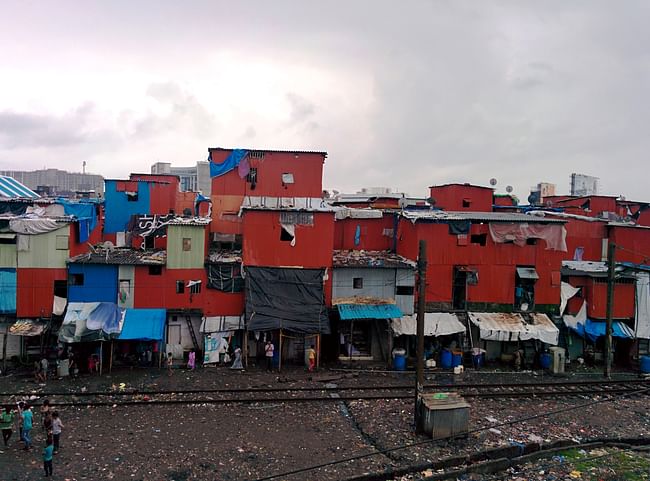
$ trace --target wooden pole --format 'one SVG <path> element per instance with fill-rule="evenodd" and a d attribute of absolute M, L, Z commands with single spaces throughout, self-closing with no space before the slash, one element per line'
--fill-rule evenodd
<path fill-rule="evenodd" d="M 316 367 L 319 368 L 320 366 L 320 362 L 321 350 L 320 352 L 321 346 L 321 336 L 319 333 L 316 337 L 316 346 L 317 350 L 316 355 Z"/>
<path fill-rule="evenodd" d="M 101 377 L 103 370 L 103 341 L 101 341 L 100 344 L 99 366 L 99 373 Z"/>
<path fill-rule="evenodd" d="M 279 347 L 278 358 L 279 359 L 278 366 L 278 372 L 281 372 L 282 356 L 282 335 L 283 337 L 282 329 L 280 329 L 279 343 Z"/>
<path fill-rule="evenodd" d="M 425 240 L 419 240 L 419 249 L 417 269 L 418 273 L 417 328 L 416 372 L 415 409 L 415 421 L 416 431 L 421 432 L 423 423 L 419 422 L 419 407 L 420 397 L 424 384 L 424 330 L 426 295 L 426 273 L 427 263 L 426 250 L 427 244 Z"/>
<path fill-rule="evenodd" d="M 608 248 L 608 262 L 607 290 L 606 319 L 606 338 L 604 375 L 607 379 L 611 377 L 612 357 L 612 323 L 614 298 L 615 276 L 615 253 L 616 245 L 610 241 Z"/>
<path fill-rule="evenodd" d="M 7 346 L 9 331 L 9 326 L 7 323 L 5 330 L 5 332 L 3 338 L 3 346 L 2 350 L 3 360 L 3 373 L 5 373 L 6 375 L 7 363 L 6 354 Z"/>
<path fill-rule="evenodd" d="M 110 350 L 109 365 L 109 374 L 112 373 L 112 369 L 113 353 L 114 348 L 113 344 L 113 340 L 111 340 Z"/>

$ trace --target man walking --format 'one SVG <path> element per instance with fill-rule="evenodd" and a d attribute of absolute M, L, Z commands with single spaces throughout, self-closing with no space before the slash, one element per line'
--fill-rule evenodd
<path fill-rule="evenodd" d="M 272 371 L 273 358 L 274 352 L 274 346 L 270 339 L 266 342 L 265 349 L 265 355 L 267 363 L 267 371 L 270 372 Z"/>

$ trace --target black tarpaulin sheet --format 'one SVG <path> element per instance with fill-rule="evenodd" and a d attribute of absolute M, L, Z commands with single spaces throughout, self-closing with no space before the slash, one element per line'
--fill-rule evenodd
<path fill-rule="evenodd" d="M 324 269 L 316 269 L 268 268 L 264 267 L 245 267 L 246 303 L 246 314 L 249 330 L 260 331 L 279 329 L 285 329 L 300 333 L 316 333 L 329 334 L 330 330 L 326 307 L 324 303 L 323 281 Z"/>
<path fill-rule="evenodd" d="M 241 276 L 241 264 L 237 263 L 227 263 L 225 264 L 213 264 L 206 266 L 208 281 L 207 287 L 211 289 L 216 289 L 225 292 L 229 292 L 233 293 L 238 292 L 242 292 L 244 287 L 244 280 Z"/>

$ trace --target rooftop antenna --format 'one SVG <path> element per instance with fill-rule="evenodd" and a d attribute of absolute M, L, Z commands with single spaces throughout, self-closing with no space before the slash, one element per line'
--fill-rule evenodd
<path fill-rule="evenodd" d="M 85 176 L 86 173 L 86 161 L 83 161 L 82 164 L 82 171 Z"/>

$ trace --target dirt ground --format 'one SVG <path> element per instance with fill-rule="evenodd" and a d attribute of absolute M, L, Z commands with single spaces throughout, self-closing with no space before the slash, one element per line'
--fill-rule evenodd
<path fill-rule="evenodd" d="M 103 407 L 64 407 L 59 410 L 64 424 L 60 453 L 54 457 L 54 480 L 254 480 L 287 471 L 428 439 L 412 432 L 413 402 L 409 400 L 366 401 L 232 405 L 166 405 Z M 433 443 L 277 479 L 302 480 L 342 479 L 365 472 L 381 471 L 389 466 L 430 460 L 517 442 L 541 442 L 567 438 L 581 440 L 605 436 L 650 436 L 650 408 L 646 397 L 609 402 L 523 423 L 488 429 L 492 425 L 516 420 L 534 413 L 563 409 L 585 403 L 588 399 L 532 400 L 495 399 L 471 401 L 471 427 L 486 429 L 463 440 L 444 443 Z M 0 392 L 34 391 L 37 412 L 44 392 L 91 390 L 109 390 L 122 383 L 131 388 L 155 390 L 228 387 L 276 387 L 319 386 L 331 381 L 339 386 L 413 384 L 412 374 L 340 372 L 323 370 L 311 378 L 302 369 L 284 370 L 281 375 L 252 370 L 242 373 L 224 368 L 210 368 L 192 372 L 177 370 L 171 378 L 164 371 L 139 369 L 114 372 L 110 375 L 51 381 L 41 387 L 28 378 L 16 375 L 0 378 Z M 24 452 L 15 432 L 8 448 L 0 448 L 0 481 L 42 479 L 41 455 L 44 439 L 37 413 L 33 435 L 35 449 Z M 445 374 L 429 373 L 429 382 L 474 382 L 478 380 L 489 382 L 533 382 L 541 379 L 534 373 L 468 373 L 461 379 Z M 581 373 L 582 377 L 590 378 L 591 373 Z M 47 397 L 56 403 L 56 395 Z"/>

